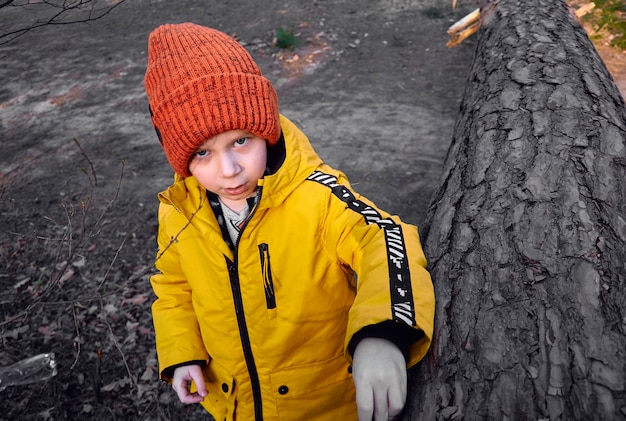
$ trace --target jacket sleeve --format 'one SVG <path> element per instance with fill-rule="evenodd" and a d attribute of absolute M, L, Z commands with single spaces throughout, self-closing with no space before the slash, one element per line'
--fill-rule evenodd
<path fill-rule="evenodd" d="M 157 298 L 152 306 L 153 321 L 155 330 L 157 355 L 162 379 L 169 382 L 175 367 L 185 365 L 193 361 L 198 361 L 200 366 L 208 363 L 208 356 L 202 340 L 199 326 L 192 302 L 192 292 L 180 264 L 176 241 L 177 230 L 181 230 L 185 225 L 176 221 L 183 218 L 169 205 L 161 204 L 159 208 L 159 222 L 158 245 L 159 249 L 155 263 L 158 273 L 151 277 L 151 285 Z"/>
<path fill-rule="evenodd" d="M 356 298 L 350 310 L 345 344 L 346 356 L 350 359 L 358 339 L 367 336 L 386 337 L 399 345 L 407 357 L 407 366 L 412 366 L 424 357 L 431 343 L 434 323 L 434 290 L 416 227 L 403 222 L 396 216 L 392 216 L 376 207 L 373 203 L 353 191 L 346 177 L 339 173 L 336 182 L 331 187 L 325 231 L 328 246 L 332 247 L 340 263 L 349 266 L 355 273 L 357 288 Z"/>

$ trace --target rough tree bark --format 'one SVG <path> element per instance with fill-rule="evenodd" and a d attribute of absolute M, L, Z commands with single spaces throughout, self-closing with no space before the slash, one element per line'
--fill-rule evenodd
<path fill-rule="evenodd" d="M 405 420 L 626 420 L 626 112 L 622 97 L 582 27 L 562 0 L 502 0 L 483 6 L 477 46 L 454 136 L 443 170 L 442 181 L 429 210 L 424 244 L 436 288 L 437 306 L 434 344 L 428 356 L 412 375 Z"/>

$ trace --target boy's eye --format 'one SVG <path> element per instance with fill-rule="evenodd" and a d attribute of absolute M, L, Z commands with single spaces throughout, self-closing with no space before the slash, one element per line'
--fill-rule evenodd
<path fill-rule="evenodd" d="M 199 157 L 204 157 L 208 155 L 208 151 L 204 150 L 199 150 L 196 152 L 196 156 Z"/>
<path fill-rule="evenodd" d="M 235 146 L 241 146 L 245 145 L 248 141 L 248 139 L 247 137 L 243 137 L 243 138 L 238 139 L 234 142 Z"/>

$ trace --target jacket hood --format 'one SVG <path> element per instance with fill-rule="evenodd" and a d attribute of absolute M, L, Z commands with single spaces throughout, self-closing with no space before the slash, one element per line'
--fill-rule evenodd
<path fill-rule="evenodd" d="M 284 138 L 284 159 L 281 164 L 279 155 L 282 142 L 280 141 L 268 150 L 268 161 L 278 167 L 270 168 L 270 173 L 258 182 L 263 189 L 260 207 L 265 208 L 277 206 L 322 163 L 321 159 L 315 151 L 305 134 L 301 131 L 289 120 L 281 115 L 282 138 Z"/>
<path fill-rule="evenodd" d="M 278 142 L 272 146 L 268 146 L 268 173 L 257 183 L 262 189 L 261 200 L 259 204 L 260 209 L 278 206 L 301 183 L 323 162 L 315 151 L 305 134 L 301 131 L 288 119 L 281 115 L 280 120 L 282 134 Z M 175 174 L 174 183 L 166 190 L 159 193 L 159 200 L 163 203 L 173 206 L 189 220 L 199 209 L 208 204 L 204 187 L 192 176 L 183 178 L 180 174 Z"/>

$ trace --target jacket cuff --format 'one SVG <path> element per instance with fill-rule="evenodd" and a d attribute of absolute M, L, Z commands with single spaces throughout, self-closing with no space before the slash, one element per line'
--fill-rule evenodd
<path fill-rule="evenodd" d="M 203 370 L 206 366 L 207 362 L 204 360 L 194 360 L 186 362 L 180 363 L 166 368 L 161 371 L 161 379 L 169 383 L 172 381 L 173 376 L 176 369 L 180 367 L 192 365 L 199 365 Z"/>
<path fill-rule="evenodd" d="M 355 350 L 361 339 L 368 337 L 374 337 L 389 340 L 397 346 L 405 357 L 405 361 L 409 361 L 409 351 L 412 344 L 422 339 L 425 335 L 421 329 L 416 329 L 405 324 L 396 322 L 392 320 L 388 320 L 377 324 L 366 326 L 354 334 L 348 345 L 348 351 L 352 357 Z"/>

